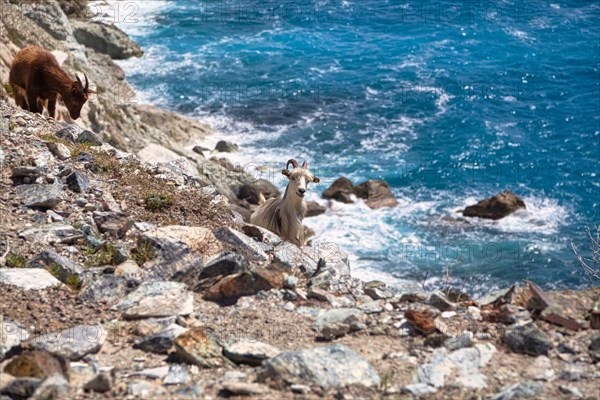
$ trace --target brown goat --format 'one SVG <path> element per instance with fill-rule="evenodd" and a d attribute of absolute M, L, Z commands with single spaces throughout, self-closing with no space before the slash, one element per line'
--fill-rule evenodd
<path fill-rule="evenodd" d="M 27 46 L 18 52 L 14 59 L 11 67 L 9 80 L 17 105 L 26 110 L 36 113 L 42 113 L 45 100 L 47 103 L 47 107 L 50 117 L 55 118 L 56 103 L 59 93 L 73 120 L 80 117 L 81 109 L 88 99 L 88 95 L 95 92 L 89 89 L 89 81 L 84 73 L 85 85 L 77 75 L 75 81 L 62 69 L 53 54 L 43 48 L 35 46 Z"/>

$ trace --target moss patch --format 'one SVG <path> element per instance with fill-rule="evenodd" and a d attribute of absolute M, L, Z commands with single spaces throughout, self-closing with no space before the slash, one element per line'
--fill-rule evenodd
<path fill-rule="evenodd" d="M 27 263 L 27 262 L 26 258 L 19 254 L 13 253 L 9 253 L 6 258 L 6 266 L 10 268 L 25 268 Z"/>

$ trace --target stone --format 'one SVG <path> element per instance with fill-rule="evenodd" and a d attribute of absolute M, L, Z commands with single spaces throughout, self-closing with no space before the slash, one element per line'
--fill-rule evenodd
<path fill-rule="evenodd" d="M 96 134 L 91 131 L 87 130 L 85 130 L 79 134 L 76 139 L 76 143 L 85 144 L 87 144 L 93 146 L 101 146 L 103 143 L 98 137 Z"/>
<path fill-rule="evenodd" d="M 149 382 L 140 380 L 136 380 L 128 383 L 127 388 L 127 393 L 132 396 L 139 398 L 152 399 L 163 398 L 166 393 L 165 389 L 159 385 Z"/>
<path fill-rule="evenodd" d="M 66 160 L 70 159 L 72 154 L 69 148 L 65 145 L 61 143 L 55 142 L 47 142 L 46 144 L 48 148 L 53 155 L 60 160 Z"/>
<path fill-rule="evenodd" d="M 507 400 L 527 398 L 534 398 L 543 391 L 543 384 L 535 382 L 528 381 L 524 381 L 519 383 L 515 384 L 504 389 L 489 399 L 492 400 Z"/>
<path fill-rule="evenodd" d="M 245 223 L 242 227 L 243 233 L 250 237 L 257 239 L 259 241 L 268 245 L 276 246 L 283 242 L 279 236 L 272 232 L 264 228 L 254 225 Z"/>
<path fill-rule="evenodd" d="M 600 351 L 600 331 L 592 336 L 591 341 L 590 339 L 589 349 L 593 351 Z"/>
<path fill-rule="evenodd" d="M 457 385 L 464 388 L 471 389 L 483 389 L 487 387 L 486 377 L 478 370 L 487 365 L 496 351 L 496 347 L 489 343 L 478 344 L 471 348 L 463 348 L 452 352 L 448 354 L 445 348 L 437 348 L 431 356 L 432 360 L 429 364 L 424 364 L 418 367 L 413 376 L 413 384 L 425 384 L 434 388 L 438 389 L 447 385 Z M 452 382 L 446 382 L 447 379 Z"/>
<path fill-rule="evenodd" d="M 293 271 L 299 271 L 303 272 L 305 276 L 312 276 L 317 269 L 318 259 L 314 259 L 312 254 L 304 252 L 300 247 L 288 242 L 283 242 L 275 247 L 273 254 L 274 259 Z"/>
<path fill-rule="evenodd" d="M 497 220 L 507 216 L 519 209 L 526 208 L 524 201 L 518 196 L 508 190 L 505 190 L 489 198 L 479 201 L 477 204 L 466 207 L 462 212 L 463 216 L 474 217 Z"/>
<path fill-rule="evenodd" d="M 112 367 L 110 369 L 99 372 L 94 378 L 89 381 L 83 386 L 84 390 L 92 391 L 102 393 L 109 392 L 115 384 L 115 371 Z"/>
<path fill-rule="evenodd" d="M 460 334 L 446 339 L 443 341 L 443 346 L 450 351 L 452 351 L 472 346 L 473 344 L 473 332 L 464 332 Z"/>
<path fill-rule="evenodd" d="M 163 379 L 163 385 L 176 385 L 187 384 L 189 377 L 187 372 L 187 368 L 183 365 L 175 364 L 170 364 L 167 375 Z"/>
<path fill-rule="evenodd" d="M 197 280 L 221 276 L 226 276 L 240 273 L 244 269 L 245 261 L 243 257 L 239 254 L 231 252 L 224 252 L 216 255 L 209 259 L 201 270 Z"/>
<path fill-rule="evenodd" d="M 541 311 L 549 306 L 554 303 L 547 294 L 537 285 L 533 282 L 527 280 L 527 286 L 530 292 L 531 297 L 528 302 L 528 309 L 535 311 Z"/>
<path fill-rule="evenodd" d="M 7 384 L 0 388 L 0 395 L 5 395 L 9 397 L 9 399 L 28 399 L 32 397 L 35 391 L 41 384 L 43 380 L 36 378 L 18 378 L 11 381 Z"/>
<path fill-rule="evenodd" d="M 11 350 L 16 347 L 29 338 L 29 333 L 17 322 L 0 318 L 0 360 L 1 362 Z"/>
<path fill-rule="evenodd" d="M 77 193 L 86 193 L 90 188 L 90 182 L 87 176 L 84 172 L 80 171 L 75 171 L 67 177 L 66 182 L 67 186 L 73 191 Z"/>
<path fill-rule="evenodd" d="M 62 283 L 47 271 L 43 269 L 36 269 L 26 268 L 22 269 L 10 268 L 0 268 L 0 282 L 13 286 L 28 290 L 40 290 L 58 286 L 62 286 Z"/>
<path fill-rule="evenodd" d="M 359 309 L 353 308 L 340 308 L 336 309 L 331 309 L 326 311 L 318 317 L 312 328 L 325 340 L 332 340 L 346 334 L 352 330 L 352 324 L 360 321 L 360 317 L 362 313 Z"/>
<path fill-rule="evenodd" d="M 110 192 L 104 190 L 101 196 L 101 200 L 102 206 L 104 211 L 117 212 L 122 212 L 122 208 L 120 206 L 116 201 Z"/>
<path fill-rule="evenodd" d="M 74 124 L 71 124 L 66 126 L 55 133 L 55 136 L 59 139 L 60 139 L 73 143 L 75 143 L 75 138 L 82 130 L 80 127 Z"/>
<path fill-rule="evenodd" d="M 593 329 L 600 329 L 600 300 L 598 300 L 594 305 L 591 311 L 590 316 L 590 327 Z"/>
<path fill-rule="evenodd" d="M 222 140 L 216 144 L 215 149 L 216 151 L 221 152 L 235 152 L 239 151 L 239 147 L 237 144 L 230 142 Z"/>
<path fill-rule="evenodd" d="M 411 325 L 420 332 L 424 334 L 432 333 L 436 329 L 434 324 L 433 315 L 429 309 L 418 310 L 410 309 L 406 311 L 404 316 Z"/>
<path fill-rule="evenodd" d="M 387 183 L 382 180 L 369 180 L 354 187 L 352 192 L 359 198 L 364 199 L 366 203 L 370 208 L 375 209 L 386 207 L 395 207 L 398 203 L 394 197 Z"/>
<path fill-rule="evenodd" d="M 198 384 L 194 384 L 182 388 L 177 390 L 176 393 L 177 395 L 189 398 L 195 399 L 202 398 L 204 391 L 204 389 L 202 385 Z"/>
<path fill-rule="evenodd" d="M 517 287 L 518 286 L 514 285 L 509 288 L 500 289 L 487 294 L 482 297 L 475 300 L 481 308 L 487 305 L 494 305 L 495 307 L 499 306 L 503 304 L 510 303 L 512 298 L 516 291 Z"/>
<path fill-rule="evenodd" d="M 56 374 L 49 377 L 42 382 L 40 386 L 37 387 L 31 398 L 33 400 L 60 400 L 68 398 L 70 393 L 70 389 L 68 381 L 61 375 Z"/>
<path fill-rule="evenodd" d="M 406 393 L 411 394 L 417 396 L 422 396 L 430 394 L 437 392 L 437 389 L 433 386 L 423 383 L 412 384 L 406 385 L 401 388 L 401 393 Z"/>
<path fill-rule="evenodd" d="M 327 208 L 314 201 L 307 201 L 306 203 L 307 207 L 307 211 L 305 217 L 311 217 L 321 215 L 325 213 L 327 209 Z"/>
<path fill-rule="evenodd" d="M 44 174 L 44 171 L 40 168 L 36 166 L 18 166 L 12 169 L 11 177 L 13 180 L 17 180 L 27 178 L 32 182 Z"/>
<path fill-rule="evenodd" d="M 559 378 L 559 379 L 567 381 L 577 381 L 581 379 L 584 371 L 580 364 L 567 364 L 561 372 Z"/>
<path fill-rule="evenodd" d="M 169 369 L 167 365 L 162 365 L 158 367 L 144 369 L 140 371 L 131 373 L 129 376 L 134 376 L 146 378 L 151 379 L 162 379 L 167 376 Z"/>
<path fill-rule="evenodd" d="M 24 206 L 32 208 L 51 209 L 55 208 L 62 200 L 62 189 L 60 185 L 50 184 L 32 184 L 28 185 L 23 185 L 17 186 L 16 191 L 21 200 L 21 202 Z"/>
<path fill-rule="evenodd" d="M 286 275 L 283 282 L 283 287 L 287 289 L 292 289 L 296 288 L 297 285 L 299 280 L 295 275 Z"/>
<path fill-rule="evenodd" d="M 73 34 L 77 42 L 98 52 L 110 56 L 111 58 L 120 60 L 132 57 L 141 57 L 144 51 L 125 33 L 114 24 L 105 24 L 101 22 L 91 21 L 87 20 L 83 21 L 72 19 L 71 24 L 73 28 Z"/>
<path fill-rule="evenodd" d="M 157 162 L 156 167 L 157 177 L 169 182 L 175 183 L 177 186 L 181 186 L 189 182 L 193 177 L 198 177 L 198 173 L 196 167 L 191 161 L 184 157 L 178 157 L 176 159 L 164 162 Z M 208 195 L 204 190 L 202 190 L 203 194 Z"/>
<path fill-rule="evenodd" d="M 219 280 L 204 293 L 204 299 L 214 301 L 234 301 L 241 297 L 253 295 L 261 291 L 267 291 L 273 289 L 277 289 L 283 287 L 283 273 L 275 269 L 261 268 L 254 268 L 249 271 L 245 271 L 237 274 L 227 276 Z"/>
<path fill-rule="evenodd" d="M 554 380 L 555 376 L 555 372 L 552 367 L 551 360 L 547 357 L 543 355 L 535 358 L 534 362 L 529 365 L 525 373 L 525 377 L 536 381 L 541 380 L 546 381 L 550 381 Z"/>
<path fill-rule="evenodd" d="M 336 180 L 323 192 L 322 197 L 326 199 L 332 199 L 344 203 L 354 203 L 350 195 L 353 194 L 353 185 L 351 181 L 345 177 L 341 177 Z"/>
<path fill-rule="evenodd" d="M 127 232 L 133 225 L 133 221 L 126 213 L 105 212 L 97 211 L 93 213 L 93 218 L 100 232 L 105 233 L 117 238 L 123 238 Z"/>
<path fill-rule="evenodd" d="M 235 396 L 254 396 L 265 395 L 269 390 L 268 386 L 257 383 L 235 382 L 227 382 L 223 384 L 220 392 L 226 397 Z"/>
<path fill-rule="evenodd" d="M 194 328 L 184 333 L 175 339 L 176 357 L 188 363 L 194 364 L 204 368 L 217 368 L 224 366 L 224 360 L 221 354 L 221 348 L 211 334 L 208 334 L 204 328 Z"/>
<path fill-rule="evenodd" d="M 171 316 L 172 317 L 156 318 L 149 318 L 140 320 L 137 324 L 136 329 L 136 334 L 143 336 L 149 336 L 163 331 L 167 329 L 172 325 L 176 323 L 177 317 Z"/>
<path fill-rule="evenodd" d="M 353 280 L 350 271 L 350 267 L 347 262 L 333 254 L 332 255 L 323 257 L 319 259 L 316 270 L 309 280 L 307 285 L 311 288 L 318 288 L 326 290 L 330 293 L 336 295 L 340 295 L 352 293 L 353 288 L 360 285 L 360 281 Z"/>
<path fill-rule="evenodd" d="M 456 305 L 448 300 L 442 292 L 438 291 L 431 293 L 429 297 L 428 302 L 431 306 L 435 307 L 441 311 L 447 311 L 456 309 Z"/>
<path fill-rule="evenodd" d="M 245 341 L 243 340 L 232 344 L 225 346 L 223 350 L 223 354 L 232 361 L 238 364 L 246 364 L 254 366 L 260 365 L 265 360 L 277 356 L 281 351 L 275 347 L 263 342 L 255 341 Z"/>
<path fill-rule="evenodd" d="M 84 283 L 79 296 L 81 299 L 94 302 L 100 302 L 115 303 L 126 296 L 135 287 L 136 283 L 124 277 L 109 275 L 98 275 Z"/>
<path fill-rule="evenodd" d="M 540 318 L 555 325 L 561 326 L 571 330 L 576 331 L 582 329 L 582 325 L 580 323 L 566 315 L 565 311 L 560 305 L 556 304 L 552 304 L 544 308 L 544 309 L 540 314 Z"/>
<path fill-rule="evenodd" d="M 142 270 L 134 260 L 126 260 L 120 264 L 115 267 L 114 276 L 132 277 L 140 277 L 143 272 Z"/>
<path fill-rule="evenodd" d="M 536 356 L 539 355 L 547 355 L 549 350 L 552 348 L 552 343 L 545 333 L 540 330 L 534 323 L 529 322 L 524 324 L 517 323 L 506 329 L 503 336 L 503 340 L 514 352 L 527 354 Z"/>
<path fill-rule="evenodd" d="M 131 293 L 112 308 L 121 312 L 124 319 L 133 319 L 153 317 L 166 317 L 174 315 L 187 315 L 193 313 L 193 296 L 187 289 L 185 284 L 177 282 L 161 281 L 148 281 L 142 283 Z"/>
<path fill-rule="evenodd" d="M 54 276 L 62 282 L 66 284 L 73 275 L 78 275 L 82 272 L 82 268 L 71 261 L 71 260 L 52 251 L 47 250 L 42 252 L 31 262 L 31 266 L 41 268 L 45 268 L 50 270 Z"/>
<path fill-rule="evenodd" d="M 474 306 L 469 306 L 466 313 L 467 317 L 472 320 L 477 321 L 482 321 L 482 318 L 481 313 L 479 308 Z"/>
<path fill-rule="evenodd" d="M 75 361 L 82 359 L 86 355 L 92 353 L 97 353 L 101 348 L 106 338 L 107 334 L 106 330 L 100 325 L 80 325 L 57 332 L 35 337 L 29 344 L 32 349 L 45 350 L 53 354 Z"/>
<path fill-rule="evenodd" d="M 361 356 L 343 345 L 336 344 L 329 346 L 282 353 L 275 357 L 263 361 L 264 368 L 259 377 L 260 380 L 272 379 L 281 380 L 288 384 L 298 384 L 315 385 L 325 389 L 343 388 L 352 385 L 359 385 L 367 387 L 379 386 L 380 379 L 375 369 Z"/>
<path fill-rule="evenodd" d="M 214 233 L 217 239 L 233 247 L 233 251 L 236 252 L 242 253 L 247 260 L 260 262 L 269 260 L 269 256 L 264 251 L 269 248 L 269 246 L 254 240 L 243 233 L 228 227 L 226 228 L 219 228 Z"/>
<path fill-rule="evenodd" d="M 68 376 L 69 366 L 65 359 L 43 350 L 34 350 L 22 353 L 11 360 L 4 368 L 4 372 L 16 377 L 24 377 L 40 379 L 44 379 L 56 374 Z"/>
<path fill-rule="evenodd" d="M 192 149 L 192 151 L 203 156 L 204 154 L 202 153 L 206 152 L 210 152 L 211 150 L 205 147 L 199 145 L 195 145 Z"/>
<path fill-rule="evenodd" d="M 136 342 L 133 347 L 141 350 L 158 354 L 168 354 L 168 352 L 172 347 L 175 340 L 178 336 L 186 332 L 188 329 L 175 324 L 173 324 L 165 330 L 142 338 Z"/>
<path fill-rule="evenodd" d="M 248 203 L 256 205 L 260 204 L 261 194 L 265 199 L 274 198 L 278 198 L 280 194 L 279 190 L 269 181 L 262 179 L 257 179 L 245 183 L 241 185 L 237 193 L 238 199 L 247 201 Z"/>
<path fill-rule="evenodd" d="M 369 301 L 362 304 L 358 306 L 359 309 L 366 314 L 376 314 L 381 313 L 385 310 L 384 309 L 380 300 L 372 300 L 374 301 Z"/>
<path fill-rule="evenodd" d="M 390 298 L 394 295 L 391 292 L 384 287 L 375 287 L 365 286 L 364 289 L 364 293 L 368 296 L 372 298 L 373 300 L 386 299 Z"/>
<path fill-rule="evenodd" d="M 579 389 L 573 386 L 561 385 L 560 384 L 559 388 L 561 392 L 571 396 L 575 398 L 583 398 L 583 395 Z"/>

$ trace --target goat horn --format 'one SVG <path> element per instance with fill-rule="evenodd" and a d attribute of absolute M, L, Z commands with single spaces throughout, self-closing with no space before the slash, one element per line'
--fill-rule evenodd
<path fill-rule="evenodd" d="M 295 159 L 292 159 L 288 160 L 288 161 L 286 165 L 286 169 L 288 169 L 291 163 L 294 168 L 298 168 L 298 164 L 296 160 Z"/>
<path fill-rule="evenodd" d="M 79 82 L 81 85 L 82 83 L 78 75 L 76 74 L 75 74 L 77 82 Z"/>
<path fill-rule="evenodd" d="M 305 160 L 302 165 L 303 170 L 304 169 L 307 169 L 308 168 L 308 164 L 306 160 Z"/>
<path fill-rule="evenodd" d="M 89 89 L 89 83 L 87 75 L 84 72 L 85 82 L 85 91 L 88 91 Z"/>

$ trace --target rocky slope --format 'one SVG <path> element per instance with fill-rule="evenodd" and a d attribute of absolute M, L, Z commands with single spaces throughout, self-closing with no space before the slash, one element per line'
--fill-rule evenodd
<path fill-rule="evenodd" d="M 17 109 L 8 98 L 0 99 L 0 399 L 132 398 L 173 399 L 233 397 L 256 398 L 297 398 L 500 399 L 599 398 L 600 360 L 600 290 L 545 292 L 530 281 L 474 301 L 463 293 L 417 286 L 387 287 L 383 282 L 364 282 L 352 277 L 346 254 L 332 243 L 299 248 L 262 229 L 245 223 L 240 213 L 256 201 L 256 189 L 276 195 L 276 190 L 239 172 L 186 150 L 187 145 L 211 130 L 198 122 L 145 105 L 121 104 L 101 95 L 110 89 L 108 76 L 124 83 L 124 75 L 107 55 L 80 44 L 73 33 L 83 12 L 79 2 L 48 1 L 26 9 L 2 0 L 0 66 L 3 82 L 12 56 L 22 46 L 33 41 L 63 52 L 66 68 L 87 73 L 99 86 L 101 96 L 86 107 L 86 117 L 76 125 L 67 120 L 61 122 Z M 386 199 L 387 186 L 375 183 L 353 187 L 351 181 L 338 191 Z M 136 54 L 136 47 L 120 36 L 124 55 Z M 32 18 L 15 16 L 17 11 L 30 13 Z"/>

